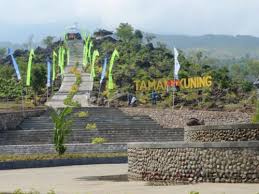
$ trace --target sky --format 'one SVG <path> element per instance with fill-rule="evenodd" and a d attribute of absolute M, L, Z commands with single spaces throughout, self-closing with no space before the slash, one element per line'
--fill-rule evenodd
<path fill-rule="evenodd" d="M 0 0 L 0 22 L 1 26 L 0 35 L 0 41 L 9 41 L 20 42 L 25 41 L 32 33 L 37 38 L 50 34 L 57 35 L 64 33 L 66 27 L 71 25 L 75 22 L 79 23 L 80 28 L 91 32 L 97 29 L 103 28 L 111 30 L 115 30 L 119 23 L 124 22 L 130 23 L 135 28 L 146 32 L 150 32 L 158 34 L 174 34 L 197 35 L 209 34 L 248 35 L 259 36 L 259 27 L 258 23 L 259 13 L 259 0 Z"/>

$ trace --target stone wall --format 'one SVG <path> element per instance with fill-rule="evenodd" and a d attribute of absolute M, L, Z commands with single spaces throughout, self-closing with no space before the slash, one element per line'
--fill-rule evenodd
<path fill-rule="evenodd" d="M 232 141 L 248 141 L 259 140 L 259 124 L 239 124 L 237 125 L 225 125 L 199 126 L 185 127 L 184 138 L 186 142 L 211 142 Z"/>
<path fill-rule="evenodd" d="M 127 145 L 122 143 L 123 144 L 117 143 L 94 144 L 86 143 L 81 143 L 79 144 L 66 144 L 68 153 L 93 153 L 122 152 L 126 152 L 127 150 Z M 47 154 L 56 153 L 55 149 L 53 144 L 43 144 L 39 145 L 10 145 L 0 146 L 0 154 Z"/>
<path fill-rule="evenodd" d="M 192 110 L 174 110 L 170 109 L 150 108 L 137 108 L 133 107 L 135 108 L 121 108 L 121 110 L 127 114 L 132 115 L 147 115 L 149 116 L 156 121 L 161 125 L 165 127 L 172 128 L 184 128 L 186 124 L 190 118 L 196 118 L 205 121 L 205 125 L 221 125 L 222 123 L 227 124 L 233 124 L 250 123 L 251 121 L 251 114 L 244 112 L 240 112 L 214 111 Z"/>
<path fill-rule="evenodd" d="M 240 183 L 244 182 L 249 183 L 259 183 L 259 141 L 249 142 L 229 142 L 197 143 L 186 143 L 182 142 L 174 143 L 134 143 L 128 144 L 128 164 L 129 180 L 135 180 L 154 181 L 158 182 L 183 183 L 211 182 L 234 183 Z"/>
<path fill-rule="evenodd" d="M 41 160 L 30 160 L 12 161 L 0 162 L 0 170 L 18 169 L 31 168 L 53 167 L 60 166 L 82 165 L 99 164 L 116 164 L 127 163 L 127 156 L 122 156 L 120 157 L 97 157 L 83 158 L 65 159 L 61 159 Z"/>
<path fill-rule="evenodd" d="M 24 111 L 24 114 L 22 111 L 6 112 L 0 112 L 0 131 L 3 130 L 15 129 L 23 120 L 24 118 L 34 116 L 38 116 L 44 112 L 46 110 L 42 109 L 40 110 L 28 110 Z"/>

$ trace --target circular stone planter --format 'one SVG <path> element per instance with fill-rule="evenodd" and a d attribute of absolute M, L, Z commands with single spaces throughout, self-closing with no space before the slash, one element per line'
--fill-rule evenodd
<path fill-rule="evenodd" d="M 259 139 L 259 124 L 239 124 L 235 125 L 217 125 L 205 126 L 207 125 L 193 126 L 189 127 L 189 126 L 185 127 L 184 134 L 184 140 L 187 142 L 212 142 L 233 141 L 258 141 Z"/>
<path fill-rule="evenodd" d="M 132 143 L 128 144 L 128 171 L 129 180 L 157 181 L 177 183 L 217 182 L 228 183 L 240 183 L 244 182 L 249 183 L 259 183 L 259 141 L 241 142 L 224 142 L 202 143 L 188 143 L 184 142 L 162 143 Z"/>

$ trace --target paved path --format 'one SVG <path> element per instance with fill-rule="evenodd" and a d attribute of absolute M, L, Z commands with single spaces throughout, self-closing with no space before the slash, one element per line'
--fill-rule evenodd
<path fill-rule="evenodd" d="M 12 170 L 0 171 L 0 192 L 9 192 L 13 191 L 17 188 L 20 188 L 24 190 L 29 190 L 33 188 L 44 193 L 52 189 L 58 194 L 187 194 L 191 191 L 198 191 L 202 194 L 255 194 L 259 193 L 259 184 L 213 184 L 209 183 L 190 185 L 164 186 L 147 186 L 142 182 L 123 182 L 101 181 L 87 180 L 83 177 L 92 176 L 96 176 L 119 175 L 127 173 L 127 164 L 110 164 L 108 165 L 94 165 L 76 166 L 62 167 L 46 168 L 30 169 Z"/>

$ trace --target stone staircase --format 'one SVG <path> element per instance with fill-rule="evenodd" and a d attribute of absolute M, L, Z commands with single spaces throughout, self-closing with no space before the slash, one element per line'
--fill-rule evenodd
<path fill-rule="evenodd" d="M 63 103 L 67 96 L 73 84 L 75 83 L 76 79 L 75 75 L 69 72 L 71 67 L 75 67 L 78 62 L 78 69 L 81 73 L 81 75 L 82 81 L 80 85 L 79 90 L 73 99 L 81 104 L 82 107 L 86 107 L 90 106 L 88 102 L 90 97 L 90 92 L 92 91 L 93 87 L 93 80 L 90 75 L 89 73 L 85 73 L 82 71 L 83 55 L 83 42 L 79 40 L 75 40 L 71 41 L 68 41 L 68 45 L 70 52 L 70 60 L 68 65 L 66 66 L 62 84 L 59 90 L 46 104 L 48 106 L 56 108 L 62 108 L 67 106 Z"/>
<path fill-rule="evenodd" d="M 183 129 L 174 129 L 164 128 L 158 124 L 148 116 L 131 116 L 127 115 L 120 110 L 114 108 L 92 107 L 86 108 L 78 108 L 73 110 L 72 117 L 74 121 L 71 132 L 66 142 L 70 144 L 83 143 L 91 143 L 92 138 L 98 137 L 102 137 L 106 139 L 108 143 L 118 143 L 139 142 L 154 142 L 177 141 L 183 141 L 184 137 L 184 133 Z M 4 131 L 0 137 L 0 145 L 25 145 L 48 144 L 53 143 L 52 139 L 53 131 L 53 126 L 48 110 L 42 116 L 28 118 L 23 121 L 17 130 Z M 74 114 L 80 111 L 88 111 L 89 116 L 85 118 L 80 118 Z M 87 123 L 96 123 L 97 128 L 93 130 L 89 130 L 85 129 Z"/>

